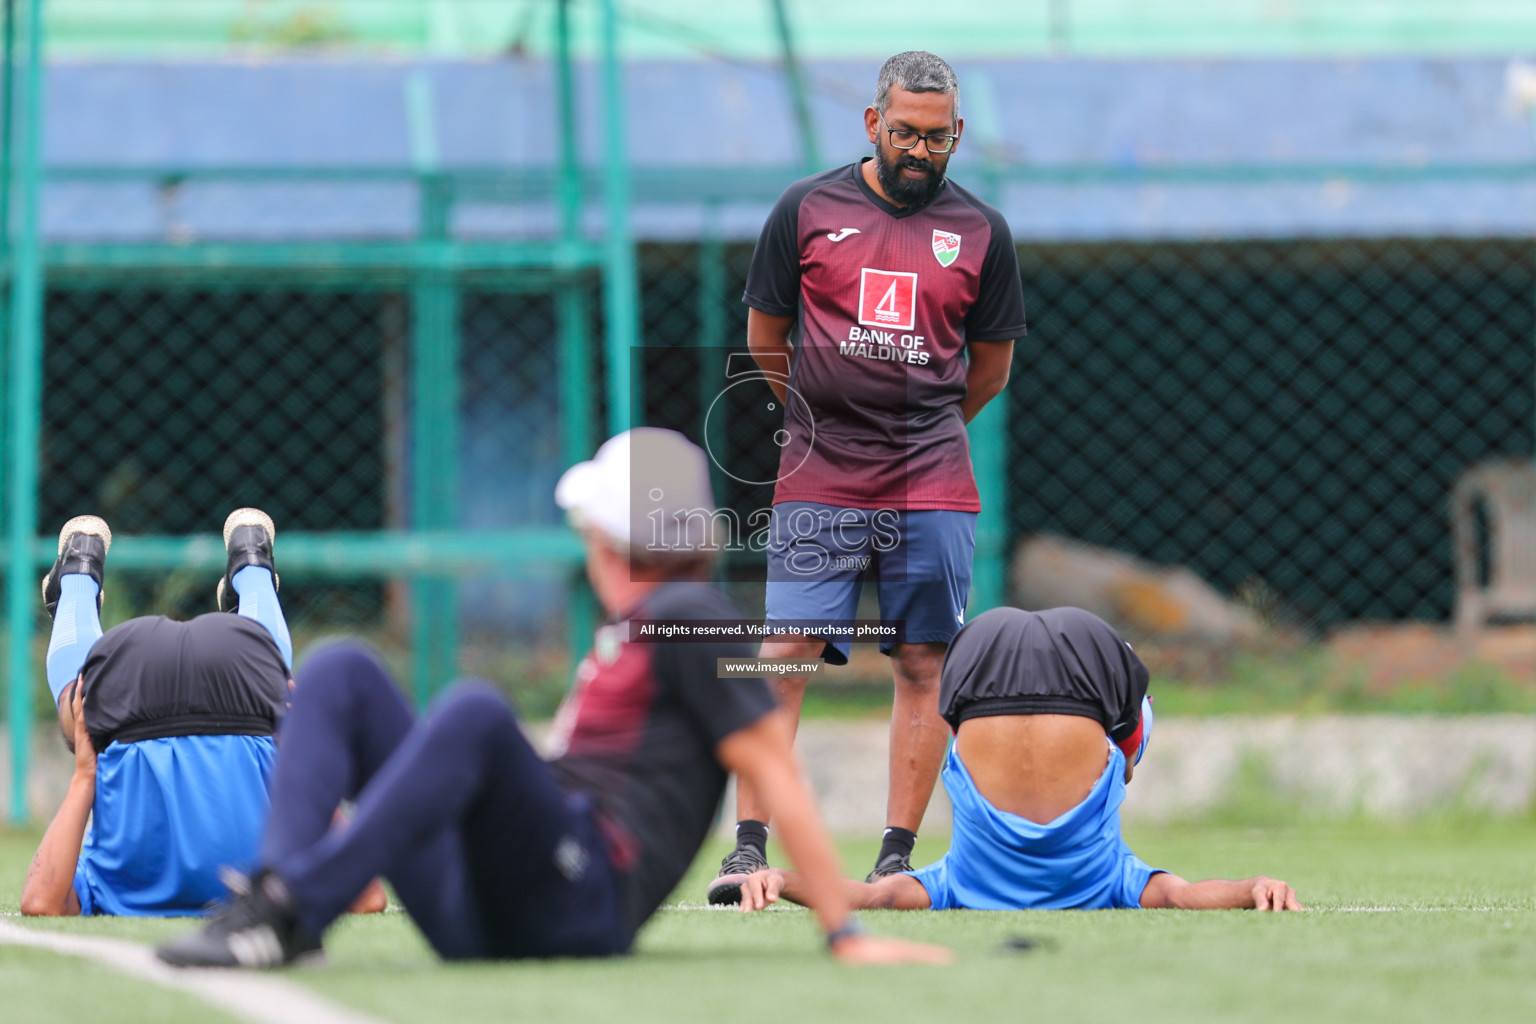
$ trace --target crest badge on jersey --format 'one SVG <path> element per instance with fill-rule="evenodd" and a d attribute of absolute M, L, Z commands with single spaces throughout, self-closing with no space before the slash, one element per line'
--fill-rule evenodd
<path fill-rule="evenodd" d="M 961 235 L 934 229 L 932 236 L 932 249 L 935 256 L 941 266 L 948 267 L 955 261 L 959 254 L 961 243 Z"/>

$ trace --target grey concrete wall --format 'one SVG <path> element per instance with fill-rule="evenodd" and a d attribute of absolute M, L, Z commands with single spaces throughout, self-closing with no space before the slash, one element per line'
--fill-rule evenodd
<path fill-rule="evenodd" d="M 1457 716 L 1361 715 L 1232 717 L 1179 719 L 1160 715 L 1150 748 L 1130 787 L 1124 813 L 1127 820 L 1157 822 L 1188 820 L 1265 801 L 1279 814 L 1311 821 L 1353 816 L 1402 819 L 1443 811 L 1467 811 L 1506 816 L 1528 813 L 1536 802 L 1536 718 L 1517 715 Z M 887 767 L 887 723 L 876 720 L 802 723 L 798 751 L 827 822 L 836 832 L 870 832 L 884 826 Z M 62 797 L 73 763 L 54 730 L 39 728 L 34 738 L 34 767 L 29 780 L 29 800 L 34 818 L 45 823 Z M 9 818 L 10 758 L 7 732 L 0 730 L 0 815 Z M 925 820 L 924 832 L 947 831 L 951 812 L 940 785 Z M 735 796 L 729 793 L 722 828 L 728 830 Z"/>
<path fill-rule="evenodd" d="M 1263 790 L 1304 819 L 1356 816 L 1397 820 L 1442 811 L 1468 811 L 1510 816 L 1529 812 L 1536 797 L 1536 718 L 1518 715 L 1451 717 L 1397 715 L 1323 716 L 1319 717 L 1252 717 L 1158 720 L 1151 745 L 1131 786 L 1124 812 L 1127 818 L 1161 822 L 1196 818 L 1226 804 L 1253 800 Z"/>
<path fill-rule="evenodd" d="M 31 743 L 32 768 L 28 773 L 28 804 L 33 820 L 44 825 L 50 819 L 64 796 L 73 768 L 73 755 L 64 747 L 58 728 L 54 726 L 34 728 Z M 12 760 L 9 724 L 0 720 L 0 825 L 11 821 Z"/>
<path fill-rule="evenodd" d="M 1528 813 L 1536 801 L 1536 718 L 1517 715 L 1456 716 L 1364 715 L 1226 717 L 1178 719 L 1160 715 L 1150 747 L 1129 788 L 1122 814 L 1126 820 L 1162 823 L 1199 819 L 1216 812 L 1247 813 L 1262 799 L 1274 815 L 1319 821 L 1354 816 L 1388 819 L 1407 819 L 1437 812 L 1458 811 L 1507 816 Z M 887 773 L 887 726 L 885 722 L 803 722 L 798 747 L 826 819 L 836 832 L 869 832 L 883 828 Z M 924 832 L 948 831 L 951 810 L 940 783 L 925 819 Z"/>

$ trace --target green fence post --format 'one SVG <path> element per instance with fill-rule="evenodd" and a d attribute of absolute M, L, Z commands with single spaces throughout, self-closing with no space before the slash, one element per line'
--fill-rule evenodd
<path fill-rule="evenodd" d="M 614 0 L 601 0 L 602 72 L 604 95 L 604 151 L 602 159 L 605 207 L 607 215 L 604 268 L 604 305 L 606 336 L 609 434 L 616 434 L 643 421 L 643 382 L 640 375 L 632 373 L 632 364 L 639 356 L 639 312 L 634 245 L 630 225 L 630 184 L 618 35 L 618 16 Z"/>
<path fill-rule="evenodd" d="M 430 81 L 419 69 L 407 82 L 407 104 L 413 154 L 421 187 L 420 230 L 416 250 L 417 268 L 412 286 L 411 350 L 411 499 L 412 525 L 415 530 L 447 530 L 457 525 L 458 481 L 459 320 L 460 294 L 452 269 L 436 260 L 448 243 L 451 200 L 448 184 L 438 172 Z M 435 576 L 413 580 L 412 639 L 414 692 L 419 706 L 456 674 L 458 661 L 458 623 L 457 584 L 451 577 Z"/>
<path fill-rule="evenodd" d="M 593 396 L 589 376 L 591 368 L 591 324 L 586 302 L 587 279 L 570 271 L 561 280 L 555 295 L 559 338 L 558 364 L 562 453 L 566 466 L 590 458 L 595 449 L 593 434 Z M 560 157 L 558 191 L 562 235 L 567 241 L 580 238 L 583 198 L 577 139 L 577 121 L 571 51 L 570 0 L 558 0 L 556 30 L 557 117 L 560 128 Z M 583 571 L 579 568 L 571 574 L 567 616 L 567 644 L 573 670 L 590 645 L 600 613 Z"/>
<path fill-rule="evenodd" d="M 30 754 L 33 672 L 30 645 L 35 607 L 36 531 L 43 333 L 43 272 L 38 234 L 38 214 L 41 171 L 41 104 L 43 51 L 42 0 L 28 0 L 26 102 L 21 151 L 21 226 L 14 247 L 14 271 L 12 278 L 9 376 L 10 420 L 7 542 L 9 549 L 8 579 L 9 703 L 12 755 L 11 820 L 20 826 L 29 820 L 26 793 Z"/>
<path fill-rule="evenodd" d="M 975 614 L 1008 603 L 1008 558 L 1010 487 L 1008 468 L 1009 429 L 1009 391 L 1006 386 L 968 425 L 973 467 L 982 508 L 978 517 L 972 586 L 967 611 Z M 979 169 L 985 198 L 994 205 L 1000 201 L 1001 186 L 994 161 L 986 158 Z M 984 113 L 979 122 L 984 133 L 991 132 L 993 118 Z"/>
<path fill-rule="evenodd" d="M 420 271 L 412 290 L 412 522 L 416 530 L 446 530 L 457 525 L 459 293 L 451 271 L 444 267 Z M 415 693 L 420 704 L 456 674 L 458 647 L 457 583 L 448 577 L 426 577 L 414 581 L 413 650 Z M 428 206 L 446 208 L 441 181 L 434 179 L 426 184 Z"/>
<path fill-rule="evenodd" d="M 559 145 L 558 196 L 562 236 L 566 241 L 579 237 L 583 195 L 577 146 L 577 123 L 574 79 L 571 55 L 570 0 L 559 0 L 556 11 L 556 54 L 557 116 L 560 134 Z"/>
<path fill-rule="evenodd" d="M 15 0 L 4 0 L 3 53 L 3 71 L 0 76 L 4 91 L 4 102 L 0 109 L 0 337 L 4 337 L 9 318 L 10 252 L 10 218 L 14 124 Z M 5 426 L 0 422 L 0 465 L 8 464 L 4 446 Z M 0 364 L 0 408 L 7 407 L 3 401 L 5 368 Z"/>
<path fill-rule="evenodd" d="M 802 71 L 794 44 L 788 11 L 784 0 L 770 0 L 779 39 L 784 69 L 790 93 L 791 103 L 799 131 L 802 167 L 808 175 L 818 170 L 821 166 L 815 130 Z"/>
<path fill-rule="evenodd" d="M 1008 393 L 1006 387 L 969 424 L 971 453 L 982 509 L 978 518 L 972 587 L 968 607 L 976 614 L 1007 602 L 1007 555 L 1008 517 L 1006 456 L 1008 421 Z"/>
<path fill-rule="evenodd" d="M 0 73 L 0 81 L 4 90 L 3 104 L 0 108 L 0 352 L 9 352 L 11 265 L 10 237 L 11 231 L 10 209 L 12 188 L 15 89 L 15 0 L 4 0 L 4 15 L 3 69 Z M 6 417 L 0 416 L 0 466 L 9 466 L 7 442 L 9 425 Z M 6 399 L 8 369 L 5 359 L 0 359 L 0 409 L 9 409 Z M 0 499 L 0 523 L 4 522 L 4 502 Z"/>
<path fill-rule="evenodd" d="M 1532 108 L 1528 113 L 1528 115 L 1533 132 L 1536 132 L 1536 108 Z M 1533 437 L 1533 444 L 1536 444 L 1536 415 L 1533 415 L 1533 420 L 1531 426 Z M 1536 371 L 1533 371 L 1531 383 L 1534 395 L 1536 393 Z M 1536 447 L 1533 447 L 1533 460 L 1536 460 Z M 1536 338 L 1533 338 L 1533 345 L 1536 345 Z"/>
<path fill-rule="evenodd" d="M 718 233 L 716 209 L 712 206 L 705 211 L 703 235 L 698 247 L 698 290 L 697 297 L 698 343 L 700 347 L 699 387 L 700 421 L 700 438 L 710 452 L 724 452 L 726 419 L 723 415 L 709 416 L 712 404 L 725 388 L 727 333 L 727 323 L 724 294 L 726 287 L 725 246 Z M 709 465 L 717 503 L 723 494 L 724 473 L 712 457 Z"/>
<path fill-rule="evenodd" d="M 591 457 L 595 449 L 592 426 L 593 402 L 589 373 L 591 362 L 591 333 L 582 280 L 569 276 L 556 291 L 559 344 L 560 423 L 563 459 L 567 466 Z M 573 669 L 590 644 L 599 619 L 599 609 L 582 568 L 572 572 L 567 615 L 569 633 L 567 641 Z"/>

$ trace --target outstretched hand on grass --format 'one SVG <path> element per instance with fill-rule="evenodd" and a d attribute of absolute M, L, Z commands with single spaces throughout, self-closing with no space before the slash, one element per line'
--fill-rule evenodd
<path fill-rule="evenodd" d="M 784 887 L 785 877 L 782 870 L 770 867 L 761 869 L 751 874 L 741 883 L 738 910 L 743 913 L 747 913 L 763 909 L 772 903 L 777 902 Z"/>
<path fill-rule="evenodd" d="M 1305 909 L 1299 902 L 1295 890 L 1283 880 L 1260 876 L 1234 881 L 1215 879 L 1191 882 L 1167 872 L 1160 872 L 1153 875 L 1146 885 L 1141 900 L 1142 907 L 1199 910 L 1232 909 L 1253 909 L 1261 911 L 1301 911 Z"/>
<path fill-rule="evenodd" d="M 1284 881 L 1261 876 L 1250 879 L 1254 908 L 1260 911 L 1300 911 L 1304 909 L 1298 900 L 1295 890 Z"/>

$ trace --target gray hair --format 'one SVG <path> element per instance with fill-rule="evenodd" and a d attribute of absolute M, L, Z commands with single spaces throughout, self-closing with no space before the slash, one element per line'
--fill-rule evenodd
<path fill-rule="evenodd" d="M 873 107 L 883 115 L 889 107 L 891 87 L 898 85 L 909 92 L 935 92 L 953 95 L 954 117 L 959 118 L 959 88 L 957 76 L 951 66 L 940 57 L 925 51 L 906 51 L 888 58 L 880 69 Z"/>

